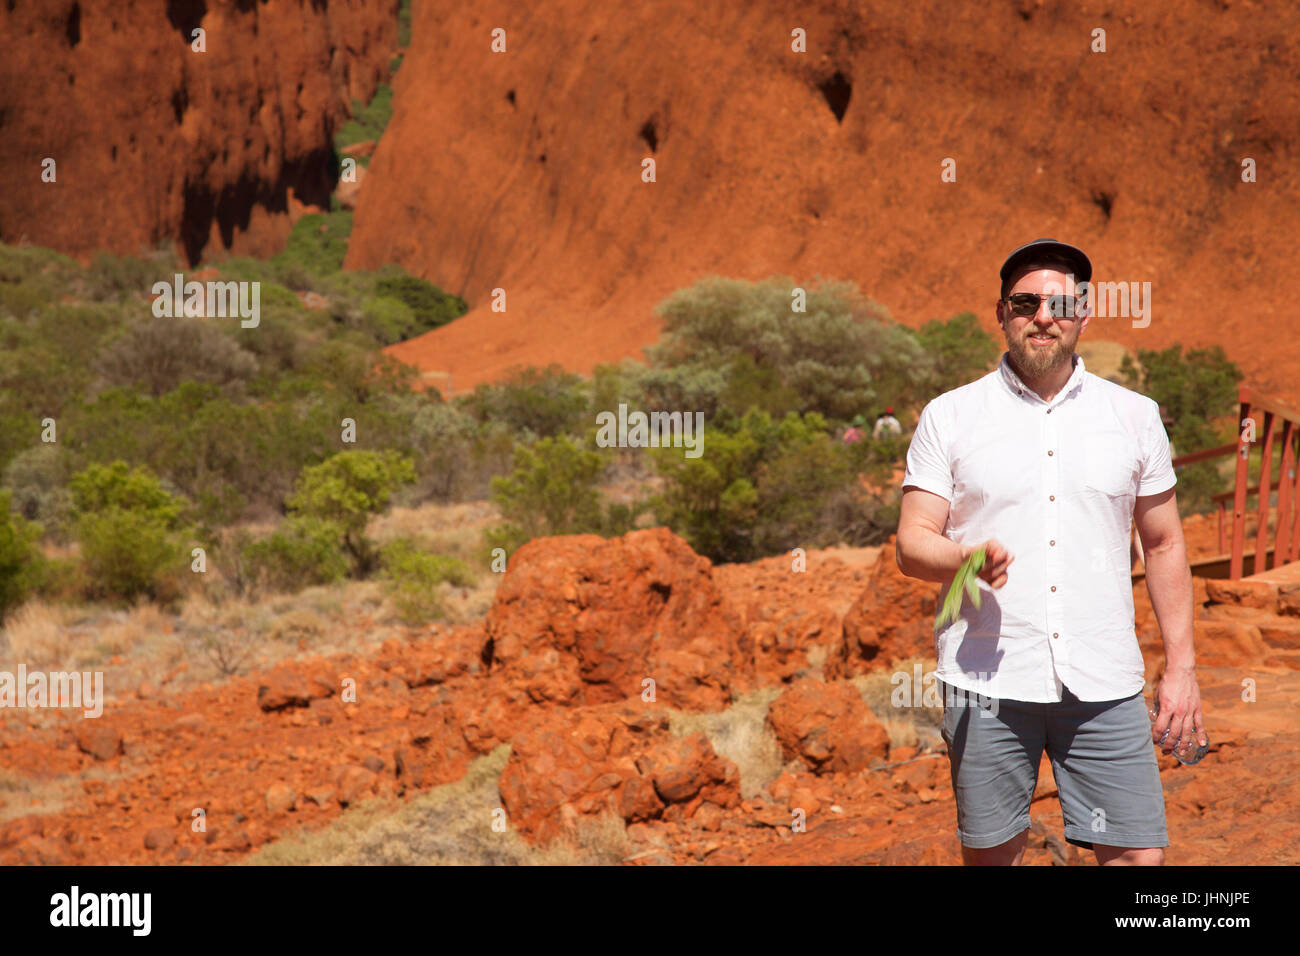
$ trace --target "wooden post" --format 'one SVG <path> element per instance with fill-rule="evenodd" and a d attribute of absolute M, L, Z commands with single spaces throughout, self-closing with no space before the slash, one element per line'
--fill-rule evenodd
<path fill-rule="evenodd" d="M 1224 532 L 1224 527 L 1225 507 L 1224 503 L 1221 499 L 1217 504 L 1218 508 L 1218 521 L 1217 554 L 1223 554 L 1225 549 Z"/>
<path fill-rule="evenodd" d="M 1248 478 L 1248 458 L 1251 444 L 1245 440 L 1245 428 L 1244 423 L 1250 416 L 1251 409 L 1249 388 L 1244 386 L 1239 389 L 1240 410 L 1238 419 L 1239 425 L 1234 494 L 1233 527 L 1229 578 L 1235 580 L 1243 577 L 1244 543 L 1244 519 Z"/>
<path fill-rule="evenodd" d="M 1279 479 L 1277 523 L 1273 564 L 1274 568 L 1290 561 L 1291 531 L 1295 464 L 1293 442 L 1296 432 L 1296 422 L 1286 419 L 1283 437 L 1283 452 Z"/>
<path fill-rule="evenodd" d="M 1264 425 L 1265 437 L 1261 452 L 1260 475 L 1258 485 L 1258 525 L 1256 535 L 1256 546 L 1252 574 L 1258 574 L 1268 569 L 1267 556 L 1267 525 L 1271 502 L 1272 480 L 1272 458 L 1275 432 L 1278 416 L 1269 410 L 1264 412 Z"/>

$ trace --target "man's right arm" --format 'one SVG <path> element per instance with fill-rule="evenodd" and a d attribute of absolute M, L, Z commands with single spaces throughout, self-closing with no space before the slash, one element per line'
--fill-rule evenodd
<path fill-rule="evenodd" d="M 942 496 L 914 486 L 906 486 L 903 491 L 899 524 L 895 542 L 896 560 L 900 571 L 907 576 L 929 581 L 942 582 L 951 579 L 964 560 L 963 547 L 943 535 L 949 513 L 949 501 Z"/>
<path fill-rule="evenodd" d="M 948 539 L 943 533 L 949 514 L 949 501 L 943 497 L 915 486 L 904 486 L 899 525 L 895 542 L 896 562 L 903 575 L 924 580 L 944 583 L 952 579 L 964 560 L 979 547 L 985 547 L 986 561 L 978 576 L 995 588 L 1001 588 L 1007 581 L 1009 567 L 1015 559 L 995 538 L 978 544 L 961 545 Z"/>

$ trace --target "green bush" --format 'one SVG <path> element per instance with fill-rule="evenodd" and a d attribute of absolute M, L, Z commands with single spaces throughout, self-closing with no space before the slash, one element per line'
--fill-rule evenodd
<path fill-rule="evenodd" d="M 48 537 L 58 543 L 63 543 L 71 532 L 73 505 L 72 496 L 67 486 L 71 474 L 69 455 L 56 443 L 40 443 L 32 446 L 17 455 L 5 469 L 3 484 L 12 494 L 12 505 L 15 511 L 27 520 L 39 523 Z"/>
<path fill-rule="evenodd" d="M 322 277 L 339 271 L 342 267 L 353 222 L 352 213 L 347 211 L 305 215 L 293 226 L 286 248 L 272 260 L 280 267 L 298 267 L 311 276 Z"/>
<path fill-rule="evenodd" d="M 412 334 L 417 334 L 446 324 L 468 312 L 468 305 L 462 298 L 444 292 L 432 283 L 415 276 L 400 274 L 379 277 L 374 284 L 375 295 L 399 300 L 409 307 L 415 319 Z"/>
<path fill-rule="evenodd" d="M 1126 355 L 1120 369 L 1129 386 L 1155 400 L 1172 419 L 1168 434 L 1179 454 L 1185 454 L 1234 441 L 1237 435 L 1238 384 L 1244 376 L 1239 367 L 1228 359 L 1220 346 L 1190 350 L 1183 356 L 1181 343 L 1162 350 L 1139 349 L 1136 356 L 1143 373 L 1138 374 L 1130 357 Z M 1185 513 L 1205 513 L 1215 509 L 1211 496 L 1231 487 L 1220 472 L 1221 464 L 1212 461 L 1183 467 L 1178 474 L 1178 494 L 1180 509 Z"/>
<path fill-rule="evenodd" d="M 130 601 L 142 595 L 164 600 L 175 595 L 188 551 L 182 539 L 186 502 L 165 490 L 155 476 L 144 468 L 131 469 L 121 459 L 110 465 L 93 465 L 71 478 L 76 532 L 92 596 Z"/>
<path fill-rule="evenodd" d="M 210 320 L 187 318 L 161 318 L 149 316 L 132 323 L 103 348 L 96 367 L 110 387 L 139 387 L 156 398 L 175 389 L 184 382 L 209 383 L 226 387 L 249 382 L 257 372 L 258 361 Z"/>
<path fill-rule="evenodd" d="M 509 553 L 532 538 L 556 535 L 586 533 L 617 535 L 630 530 L 636 516 L 636 509 L 625 507 L 606 508 L 599 490 L 599 481 L 606 465 L 602 457 L 566 436 L 538 440 L 533 446 L 516 446 L 512 474 L 492 479 L 492 496 L 506 523 L 488 531 L 486 536 L 489 547 L 502 547 Z"/>
<path fill-rule="evenodd" d="M 340 129 L 335 138 L 336 149 L 341 150 L 347 146 L 369 140 L 378 141 L 392 116 L 392 88 L 385 84 L 380 84 L 369 104 L 354 100 L 352 104 L 352 117 Z M 368 166 L 369 157 L 360 157 L 359 165 Z"/>
<path fill-rule="evenodd" d="M 656 465 L 666 484 L 655 504 L 656 516 L 684 536 L 694 549 L 718 562 L 747 562 L 798 547 L 822 547 L 833 543 L 864 544 L 885 538 L 890 517 L 884 502 L 872 498 L 858 485 L 857 474 L 865 464 L 862 443 L 847 446 L 830 438 L 824 418 L 814 413 L 804 416 L 788 413 L 781 421 L 753 409 L 740 419 L 725 415 L 707 432 L 701 457 L 687 459 L 679 448 L 656 449 Z"/>
<path fill-rule="evenodd" d="M 388 296 L 373 296 L 362 303 L 361 314 L 365 330 L 373 336 L 377 342 L 387 345 L 405 340 L 416 334 L 416 317 L 411 308 L 402 300 Z"/>
<path fill-rule="evenodd" d="M 28 522 L 11 511 L 11 497 L 9 491 L 0 491 L 0 623 L 6 618 L 9 612 L 21 604 L 31 592 L 43 584 L 45 561 L 38 544 L 41 531 L 39 526 Z"/>
<path fill-rule="evenodd" d="M 353 575 L 362 578 L 374 569 L 378 556 L 375 543 L 364 534 L 370 517 L 386 509 L 394 492 L 400 487 L 416 480 L 412 460 L 392 451 L 381 452 L 350 450 L 338 453 L 320 464 L 304 470 L 288 506 L 298 515 L 331 523 L 338 528 L 342 550 L 349 556 Z"/>
<path fill-rule="evenodd" d="M 775 411 L 817 412 L 830 419 L 845 420 L 880 402 L 901 403 L 932 376 L 932 364 L 911 332 L 889 320 L 884 308 L 864 298 L 851 283 L 827 282 L 806 289 L 805 311 L 794 312 L 794 280 L 777 277 L 756 283 L 713 277 L 676 292 L 657 307 L 665 326 L 660 342 L 646 350 L 652 366 L 658 369 L 696 367 L 738 378 L 733 388 L 734 401 L 751 401 L 764 387 L 774 390 L 764 401 Z M 685 405 L 682 410 L 707 411 L 697 405 Z"/>
<path fill-rule="evenodd" d="M 473 393 L 461 399 L 460 404 L 481 423 L 501 422 L 525 440 L 575 433 L 591 423 L 587 418 L 589 401 L 579 376 L 569 373 L 556 363 L 544 369 L 532 367 L 513 370 L 501 384 L 480 384 Z"/>
<path fill-rule="evenodd" d="M 439 586 L 444 582 L 463 587 L 471 587 L 476 581 L 468 566 L 457 558 L 430 553 L 410 538 L 397 538 L 387 543 L 382 549 L 381 560 L 386 591 L 405 623 L 415 625 L 444 616 L 444 611 L 439 595 Z"/>
<path fill-rule="evenodd" d="M 267 537 L 257 541 L 245 542 L 237 539 L 232 544 L 236 551 L 231 557 L 227 574 L 236 593 L 252 594 L 264 588 L 277 592 L 292 593 L 309 586 L 330 584 L 343 578 L 349 570 L 349 563 L 340 546 L 344 533 L 343 528 L 336 522 L 301 516 L 291 516 L 281 527 Z"/>
<path fill-rule="evenodd" d="M 945 321 L 933 320 L 926 323 L 915 333 L 917 341 L 933 362 L 933 371 L 925 386 L 925 393 L 915 397 L 921 406 L 938 395 L 973 381 L 987 373 L 993 368 L 1002 353 L 1000 343 L 981 327 L 974 313 L 963 312 Z M 895 406 L 902 407 L 905 402 L 895 402 Z"/>

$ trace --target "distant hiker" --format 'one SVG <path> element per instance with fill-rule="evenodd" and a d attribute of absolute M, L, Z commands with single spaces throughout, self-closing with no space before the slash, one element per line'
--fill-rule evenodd
<path fill-rule="evenodd" d="M 889 432 L 892 436 L 896 436 L 900 435 L 902 430 L 899 422 L 893 415 L 894 409 L 891 407 L 887 407 L 883 415 L 879 416 L 876 421 L 873 429 L 872 436 L 873 440 L 879 440 L 881 436 L 882 432 Z"/>
<path fill-rule="evenodd" d="M 941 734 L 947 747 L 963 861 L 969 865 L 1019 864 L 1025 851 L 1042 754 L 1051 760 L 1067 842 L 1093 850 L 1099 864 L 1162 865 L 1169 840 L 1156 748 L 1191 756 L 1208 743 L 1195 671 L 1192 582 L 1174 489 L 1177 483 L 1156 401 L 1088 372 L 1074 349 L 1092 314 L 1080 284 L 1091 281 L 1092 266 L 1082 250 L 1045 238 L 1017 249 L 1004 261 L 995 313 L 1008 345 L 996 370 L 934 398 L 922 409 L 907 454 L 894 558 L 903 575 L 948 586 L 975 549 L 984 548 L 979 607 L 967 599 L 955 621 L 934 624 L 937 664 L 932 686 L 944 700 Z M 1135 516 L 1151 559 L 1146 576 L 1164 649 L 1164 668 L 1150 708 L 1144 699 L 1146 672 L 1134 625 L 1133 591 L 1123 535 Z"/>
<path fill-rule="evenodd" d="M 842 441 L 847 444 L 863 440 L 866 436 L 865 428 L 866 420 L 864 416 L 859 414 L 852 419 L 852 424 L 844 433 L 842 437 Z"/>

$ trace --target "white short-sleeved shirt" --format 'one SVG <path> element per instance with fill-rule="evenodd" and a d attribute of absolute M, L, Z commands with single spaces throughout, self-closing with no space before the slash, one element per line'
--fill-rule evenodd
<path fill-rule="evenodd" d="M 904 483 L 947 498 L 950 508 L 944 535 L 955 542 L 977 544 L 994 537 L 1015 556 L 1005 586 L 995 590 L 980 580 L 981 608 L 964 598 L 960 617 L 936 633 L 939 679 L 965 690 L 994 697 L 1037 702 L 1061 701 L 1063 684 L 1082 701 L 1102 701 L 1129 697 L 1144 687 L 1144 666 L 1134 627 L 1129 544 L 1135 497 L 1159 494 L 1177 483 L 1156 401 L 1088 372 L 1077 353 L 1071 378 L 1051 402 L 1046 402 L 1015 375 L 1004 352 L 998 368 L 977 380 L 936 397 L 924 407 L 909 447 Z"/>

